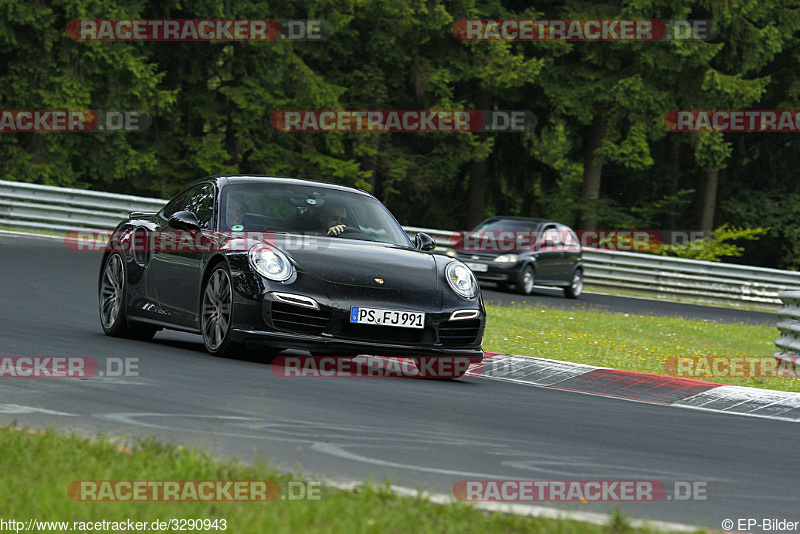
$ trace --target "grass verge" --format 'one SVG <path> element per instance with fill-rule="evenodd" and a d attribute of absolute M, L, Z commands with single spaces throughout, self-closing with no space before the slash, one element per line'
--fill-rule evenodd
<path fill-rule="evenodd" d="M 704 358 L 707 362 L 720 357 L 753 357 L 770 359 L 776 350 L 774 340 L 779 336 L 776 327 L 717 323 L 670 317 L 659 317 L 580 310 L 559 310 L 541 307 L 519 306 L 503 307 L 489 306 L 488 311 L 488 322 L 483 345 L 486 351 L 539 357 L 654 374 L 668 374 L 668 362 L 677 357 Z M 689 377 L 726 384 L 794 392 L 800 392 L 800 380 L 781 377 L 743 377 L 719 376 L 720 372 L 711 369 L 708 373 L 698 372 Z M 746 363 L 742 370 L 750 372 Z"/>
<path fill-rule="evenodd" d="M 384 487 L 369 486 L 353 491 L 345 491 L 322 487 L 319 501 L 226 502 L 87 502 L 70 500 L 66 487 L 75 480 L 271 480 L 277 482 L 282 494 L 290 481 L 306 481 L 296 476 L 278 473 L 265 464 L 246 466 L 236 462 L 222 462 L 203 453 L 149 440 L 140 441 L 130 448 L 116 445 L 103 438 L 96 440 L 13 427 L 0 427 L 0 448 L 3 452 L 0 484 L 3 488 L 3 519 L 51 521 L 67 521 L 72 531 L 74 522 L 102 521 L 117 522 L 127 521 L 151 523 L 156 520 L 193 519 L 225 520 L 227 533 L 277 532 L 528 532 L 589 534 L 594 533 L 637 533 L 650 531 L 631 528 L 617 513 L 612 514 L 607 527 L 565 520 L 541 519 L 483 512 L 461 502 L 444 505 L 434 504 L 423 498 L 398 497 Z"/>

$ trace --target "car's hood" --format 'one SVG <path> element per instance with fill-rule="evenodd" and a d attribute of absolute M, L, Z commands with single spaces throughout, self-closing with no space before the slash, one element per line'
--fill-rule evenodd
<path fill-rule="evenodd" d="M 325 281 L 333 283 L 375 288 L 424 291 L 436 289 L 438 283 L 436 263 L 431 254 L 414 249 L 395 245 L 338 238 L 322 238 L 293 236 L 300 243 L 279 239 L 277 244 L 296 262 L 298 270 Z"/>

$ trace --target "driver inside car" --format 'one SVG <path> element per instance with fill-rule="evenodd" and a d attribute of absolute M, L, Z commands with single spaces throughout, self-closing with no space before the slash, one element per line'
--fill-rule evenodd
<path fill-rule="evenodd" d="M 323 222 L 321 229 L 323 231 L 330 236 L 335 236 L 341 234 L 345 229 L 347 225 L 343 224 L 346 217 L 346 211 L 344 206 L 336 205 L 324 205 L 320 208 L 321 212 L 320 216 Z"/>
<path fill-rule="evenodd" d="M 300 231 L 306 231 L 319 232 L 329 236 L 337 236 L 343 232 L 348 227 L 343 223 L 347 215 L 344 205 L 339 204 L 334 201 L 326 201 L 324 204 L 300 211 L 290 216 L 286 222 L 287 226 L 294 228 Z"/>

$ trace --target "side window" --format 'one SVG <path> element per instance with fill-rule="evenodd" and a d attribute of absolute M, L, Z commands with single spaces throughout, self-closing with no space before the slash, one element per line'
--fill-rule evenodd
<path fill-rule="evenodd" d="M 201 229 L 210 229 L 213 215 L 214 197 L 214 186 L 211 184 L 201 184 L 186 191 L 171 201 L 164 209 L 164 217 L 168 219 L 178 211 L 189 211 L 195 214 L 199 221 Z"/>
<path fill-rule="evenodd" d="M 579 246 L 578 238 L 574 231 L 570 228 L 564 225 L 559 225 L 559 230 L 563 239 L 563 244 L 568 247 L 575 247 Z"/>
<path fill-rule="evenodd" d="M 203 184 L 195 188 L 191 189 L 184 205 L 183 210 L 193 212 L 196 216 L 202 229 L 210 229 L 213 216 L 214 198 L 214 186 L 211 184 Z"/>
<path fill-rule="evenodd" d="M 554 226 L 547 226 L 544 230 L 542 238 L 542 245 L 545 247 L 551 247 L 559 245 L 561 240 L 558 232 Z"/>
<path fill-rule="evenodd" d="M 168 203 L 163 212 L 163 216 L 168 219 L 175 213 L 183 210 L 183 206 L 185 206 L 187 198 L 191 192 L 191 190 L 184 192 L 174 199 Z"/>

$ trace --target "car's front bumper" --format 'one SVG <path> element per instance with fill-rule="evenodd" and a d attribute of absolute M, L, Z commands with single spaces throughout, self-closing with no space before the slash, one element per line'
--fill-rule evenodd
<path fill-rule="evenodd" d="M 234 329 L 231 334 L 234 341 L 249 343 L 256 343 L 286 349 L 307 350 L 319 355 L 347 356 L 363 354 L 387 356 L 410 357 L 422 356 L 427 357 L 435 356 L 446 357 L 468 357 L 471 363 L 477 363 L 483 360 L 483 351 L 481 347 L 449 348 L 435 346 L 397 344 L 384 342 L 353 340 L 323 336 L 301 335 L 285 332 L 274 331 L 244 330 Z"/>
<path fill-rule="evenodd" d="M 524 262 L 498 262 L 460 258 L 472 271 L 479 282 L 486 282 L 505 283 L 514 284 L 517 280 Z"/>
<path fill-rule="evenodd" d="M 483 355 L 482 344 L 486 315 L 480 298 L 465 300 L 455 296 L 443 298 L 441 289 L 404 297 L 388 292 L 385 298 L 376 298 L 374 290 L 346 298 L 341 295 L 333 297 L 316 292 L 312 288 L 288 287 L 281 291 L 267 291 L 257 300 L 238 294 L 235 298 L 232 340 L 238 342 L 256 342 L 277 348 L 306 350 L 321 354 L 368 354 L 390 356 L 468 356 L 473 361 L 480 361 Z M 426 312 L 423 329 L 376 325 L 355 324 L 350 322 L 350 310 L 352 306 Z M 282 300 L 275 295 L 280 293 L 298 295 L 314 301 L 299 305 Z M 453 319 L 453 312 L 469 312 L 475 316 L 463 319 Z"/>

